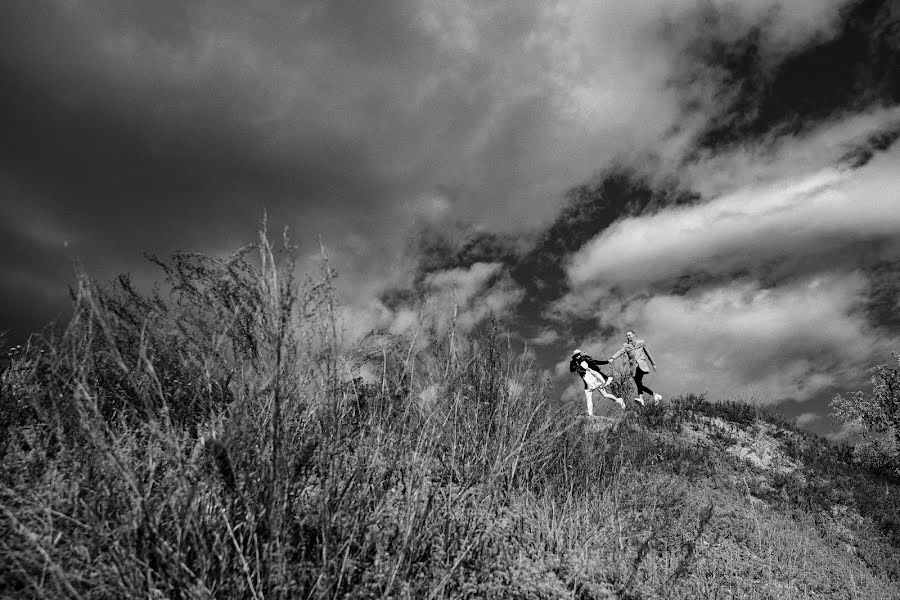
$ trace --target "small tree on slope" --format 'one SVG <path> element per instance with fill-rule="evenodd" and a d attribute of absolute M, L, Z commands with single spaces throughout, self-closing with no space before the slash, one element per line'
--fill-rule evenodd
<path fill-rule="evenodd" d="M 845 422 L 864 427 L 863 436 L 868 440 L 868 450 L 879 450 L 882 458 L 889 458 L 895 470 L 900 469 L 900 370 L 883 364 L 871 369 L 873 388 L 871 395 L 859 390 L 845 397 L 837 394 L 830 404 L 836 417 Z M 900 353 L 893 353 L 894 358 L 900 363 Z"/>

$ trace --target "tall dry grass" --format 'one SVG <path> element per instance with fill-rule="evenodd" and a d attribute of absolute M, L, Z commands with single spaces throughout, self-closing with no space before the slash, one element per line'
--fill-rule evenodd
<path fill-rule="evenodd" d="M 495 326 L 487 326 L 463 344 L 451 334 L 433 337 L 426 351 L 413 351 L 413 340 L 379 335 L 342 348 L 328 260 L 314 276 L 298 282 L 289 246 L 274 247 L 265 236 L 226 259 L 184 254 L 156 262 L 163 272 L 162 285 L 152 294 L 140 294 L 125 276 L 105 288 L 78 272 L 72 319 L 65 328 L 34 339 L 16 354 L 2 376 L 2 467 L 0 471 L 0 587 L 5 597 L 309 598 L 314 597 L 567 597 L 576 592 L 595 595 L 634 584 L 634 577 L 616 577 L 619 562 L 628 574 L 626 534 L 617 523 L 605 568 L 584 569 L 589 552 L 623 492 L 605 496 L 622 464 L 596 438 L 586 438 L 548 404 L 546 383 L 539 381 L 526 356 L 513 354 Z M 352 366 L 377 360 L 380 381 L 362 380 Z M 415 392 L 427 385 L 441 394 L 424 404 Z"/>
<path fill-rule="evenodd" d="M 155 293 L 142 294 L 124 277 L 105 287 L 79 272 L 73 293 L 74 315 L 66 327 L 36 338 L 14 354 L 0 380 L 0 597 L 11 598 L 582 598 L 695 597 L 694 569 L 710 545 L 717 509 L 690 487 L 711 466 L 696 450 L 664 441 L 636 424 L 655 424 L 675 436 L 674 414 L 657 407 L 628 415 L 621 425 L 603 434 L 586 433 L 577 419 L 555 407 L 528 356 L 515 353 L 495 323 L 487 323 L 463 341 L 453 326 L 446 332 L 419 330 L 412 338 L 377 334 L 344 345 L 327 258 L 312 276 L 299 280 L 288 243 L 273 246 L 263 231 L 258 242 L 225 259 L 187 254 L 156 261 L 164 277 Z M 362 378 L 362 365 L 379 376 Z"/>

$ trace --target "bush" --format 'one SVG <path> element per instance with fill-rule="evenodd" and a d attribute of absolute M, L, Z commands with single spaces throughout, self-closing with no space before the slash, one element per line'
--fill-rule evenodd
<path fill-rule="evenodd" d="M 857 455 L 861 462 L 877 470 L 891 469 L 896 475 L 900 475 L 900 370 L 882 364 L 871 369 L 873 389 L 871 395 L 859 390 L 846 397 L 837 394 L 831 403 L 834 416 L 849 424 L 861 427 L 863 431 L 864 443 L 860 445 Z M 900 363 L 900 353 L 893 353 L 894 358 Z"/>

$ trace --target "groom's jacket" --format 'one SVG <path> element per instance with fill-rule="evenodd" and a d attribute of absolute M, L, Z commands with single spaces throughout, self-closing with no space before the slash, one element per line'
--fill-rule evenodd
<path fill-rule="evenodd" d="M 648 352 L 644 340 L 635 340 L 634 344 L 625 342 L 621 349 L 612 356 L 610 360 L 614 360 L 624 353 L 626 354 L 629 360 L 630 368 L 639 367 L 644 373 L 649 373 L 651 363 L 655 368 L 655 362 Z"/>

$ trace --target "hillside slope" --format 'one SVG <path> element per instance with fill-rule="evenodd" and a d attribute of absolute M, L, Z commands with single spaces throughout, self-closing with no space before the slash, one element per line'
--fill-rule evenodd
<path fill-rule="evenodd" d="M 3 451 L 1 597 L 116 597 L 122 593 L 155 592 L 167 597 L 290 597 L 301 591 L 314 597 L 387 597 L 604 598 L 900 598 L 900 482 L 855 468 L 848 452 L 813 436 L 752 417 L 753 408 L 688 398 L 630 413 L 612 429 L 598 432 L 580 422 L 532 444 L 548 443 L 553 457 L 543 462 L 544 475 L 517 481 L 507 464 L 480 465 L 464 448 L 427 448 L 422 438 L 358 435 L 337 454 L 316 443 L 306 447 L 307 456 L 286 457 L 293 466 L 277 556 L 290 576 L 288 585 L 263 587 L 273 565 L 262 557 L 272 552 L 266 503 L 232 440 L 181 440 L 183 456 L 170 455 L 151 430 L 108 449 L 126 464 L 113 468 L 107 459 L 73 465 L 41 435 L 38 428 L 13 428 Z"/>
<path fill-rule="evenodd" d="M 466 336 L 426 331 L 413 340 L 380 335 L 340 350 L 327 280 L 296 289 L 263 246 L 262 271 L 245 261 L 184 257 L 168 270 L 174 300 L 142 297 L 121 279 L 118 289 L 103 289 L 81 278 L 70 323 L 16 353 L 0 378 L 0 598 L 625 598 L 900 598 L 900 481 L 856 466 L 849 451 L 761 414 L 753 407 L 691 397 L 628 412 L 609 429 L 575 416 L 575 407 L 556 407 L 529 356 L 513 353 L 498 328 L 490 324 Z"/>
<path fill-rule="evenodd" d="M 825 597 L 900 598 L 900 481 L 888 475 L 864 471 L 853 462 L 851 448 L 837 447 L 815 435 L 804 432 L 742 403 L 710 403 L 700 397 L 680 398 L 666 407 L 653 407 L 625 419 L 619 430 L 605 434 L 623 445 L 627 463 L 644 476 L 685 488 L 692 504 L 711 507 L 711 517 L 694 545 L 694 562 L 683 583 L 700 597 L 774 598 L 821 598 Z"/>

